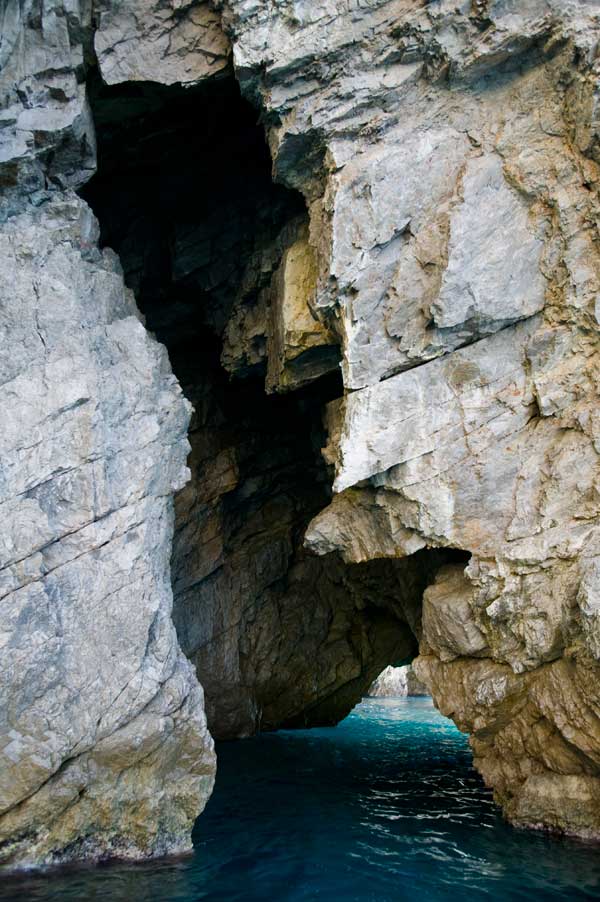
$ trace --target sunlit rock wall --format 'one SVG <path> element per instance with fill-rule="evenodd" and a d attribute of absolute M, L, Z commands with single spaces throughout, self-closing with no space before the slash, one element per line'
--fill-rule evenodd
<path fill-rule="evenodd" d="M 181 652 L 171 618 L 172 596 L 169 566 L 173 528 L 173 493 L 186 482 L 190 407 L 171 371 L 166 351 L 146 332 L 114 252 L 98 250 L 98 226 L 88 207 L 72 192 L 93 173 L 95 142 L 84 82 L 86 55 L 90 53 L 91 11 L 88 3 L 4 3 L 0 17 L 2 68 L 0 327 L 0 485 L 2 509 L 0 591 L 0 862 L 22 866 L 104 856 L 141 857 L 189 849 L 191 825 L 212 791 L 215 768 L 213 744 L 206 726 L 202 692 L 191 664 Z"/>
<path fill-rule="evenodd" d="M 302 189 L 310 204 L 311 233 L 319 274 L 313 307 L 341 341 L 346 397 L 330 405 L 327 459 L 335 465 L 334 500 L 308 529 L 307 545 L 322 554 L 338 550 L 350 561 L 413 553 L 418 547 L 447 546 L 470 552 L 470 564 L 444 570 L 425 596 L 420 656 L 416 668 L 442 710 L 471 733 L 475 762 L 513 822 L 599 836 L 600 771 L 598 561 L 598 294 L 597 5 L 581 2 L 425 4 L 383 0 L 369 3 L 282 3 L 276 10 L 249 2 L 220 4 L 233 41 L 237 73 L 245 90 L 264 106 L 277 176 Z"/>
<path fill-rule="evenodd" d="M 186 848 L 191 824 L 210 792 L 215 765 L 198 682 L 176 639 L 170 613 L 171 495 L 184 484 L 188 410 L 163 351 L 141 326 L 113 254 L 98 252 L 96 225 L 74 192 L 95 170 L 95 143 L 85 79 L 97 59 L 104 80 L 192 84 L 217 76 L 228 64 L 230 42 L 241 88 L 263 114 L 277 178 L 305 195 L 311 223 L 290 246 L 267 296 L 268 390 L 289 391 L 327 369 L 340 345 L 345 396 L 329 405 L 326 462 L 334 468 L 334 498 L 307 530 L 306 548 L 356 564 L 448 547 L 471 554 L 470 564 L 445 566 L 425 593 L 416 673 L 431 689 L 436 704 L 470 734 L 476 763 L 512 822 L 600 837 L 600 573 L 598 459 L 598 192 L 597 40 L 600 32 L 596 2 L 555 0 L 416 3 L 412 0 L 222 0 L 212 3 L 25 2 L 4 4 L 0 13 L 2 284 L 3 558 L 1 855 L 12 865 L 112 854 L 138 856 Z M 229 331 L 233 370 L 256 324 L 241 314 Z M 262 648 L 268 658 L 274 633 L 268 628 Z"/>

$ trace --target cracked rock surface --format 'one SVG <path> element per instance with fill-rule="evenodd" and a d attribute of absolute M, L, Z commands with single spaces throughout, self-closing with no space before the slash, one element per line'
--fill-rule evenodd
<path fill-rule="evenodd" d="M 190 827 L 211 792 L 215 765 L 198 674 L 206 687 L 210 720 L 221 735 L 245 735 L 261 727 L 334 721 L 345 715 L 383 666 L 411 658 L 440 710 L 470 734 L 475 763 L 512 823 L 600 838 L 600 510 L 598 145 L 599 5 L 583 0 L 424 2 L 409 0 L 146 1 L 22 0 L 0 9 L 0 265 L 1 547 L 0 861 L 15 866 L 115 855 L 139 857 L 188 848 Z M 156 157 L 164 179 L 161 215 L 175 196 L 188 199 L 187 216 L 136 215 L 127 174 L 152 156 L 147 131 L 131 142 L 126 179 L 112 169 L 115 228 L 98 212 L 108 243 L 79 192 L 97 168 L 98 87 L 127 90 L 126 105 L 113 107 L 109 129 L 173 109 L 184 94 L 207 116 L 206 143 L 198 163 L 208 188 L 197 195 L 175 179 L 187 174 L 181 155 Z M 255 173 L 227 187 L 221 160 L 235 155 L 212 131 L 211 105 L 230 97 L 231 62 L 242 93 L 261 115 L 278 184 L 259 189 Z M 323 463 L 314 455 L 323 405 L 327 432 Z M 340 360 L 343 387 L 323 389 Z"/>
<path fill-rule="evenodd" d="M 40 20 L 33 5 L 24 4 L 11 22 L 15 4 L 3 7 L 4 99 L 23 108 L 9 107 L 3 132 L 0 297 L 1 439 L 0 498 L 3 514 L 0 573 L 0 862 L 21 867 L 86 858 L 148 856 L 189 849 L 191 825 L 212 791 L 215 768 L 213 744 L 206 725 L 202 692 L 192 666 L 180 650 L 171 616 L 172 600 L 169 564 L 173 526 L 173 493 L 186 482 L 190 407 L 172 373 L 166 352 L 145 330 L 115 253 L 98 249 L 99 227 L 88 206 L 70 190 L 87 178 L 93 146 L 80 68 L 90 9 L 47 3 Z"/>
<path fill-rule="evenodd" d="M 214 776 L 214 756 L 204 714 L 202 692 L 190 664 L 180 650 L 172 620 L 169 560 L 172 531 L 172 493 L 185 482 L 189 407 L 171 372 L 165 351 L 144 329 L 114 254 L 93 249 L 97 238 L 94 216 L 76 197 L 52 201 L 8 220 L 2 232 L 3 341 L 10 341 L 11 354 L 2 357 L 2 507 L 4 514 L 0 584 L 2 599 L 2 760 L 0 832 L 3 858 L 25 865 L 101 854 L 146 855 L 187 848 L 189 827 L 210 793 Z"/>
<path fill-rule="evenodd" d="M 451 547 L 471 554 L 469 564 L 443 568 L 424 596 L 417 675 L 429 686 L 440 709 L 470 733 L 476 763 L 512 822 L 599 836 L 600 718 L 597 596 L 598 492 L 598 256 L 597 40 L 600 33 L 597 3 L 540 1 L 517 8 L 508 2 L 414 4 L 397 0 L 353 4 L 288 2 L 273 11 L 252 2 L 220 4 L 242 86 L 265 105 L 276 174 L 306 195 L 319 274 L 314 308 L 341 342 L 345 397 L 329 404 L 326 458 L 335 468 L 333 501 L 310 524 L 305 541 L 319 554 L 338 552 L 351 561 L 410 555 L 422 547 Z"/>

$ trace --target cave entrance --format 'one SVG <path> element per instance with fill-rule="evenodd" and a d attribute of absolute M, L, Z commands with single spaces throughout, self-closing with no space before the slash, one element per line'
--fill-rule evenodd
<path fill-rule="evenodd" d="M 205 692 L 208 723 L 216 738 L 233 738 L 283 726 L 306 726 L 335 723 L 345 716 L 387 664 L 410 662 L 416 653 L 421 597 L 438 562 L 434 552 L 420 552 L 406 560 L 381 560 L 347 566 L 336 554 L 318 557 L 304 551 L 302 537 L 310 519 L 330 502 L 331 477 L 319 451 L 325 442 L 322 425 L 323 405 L 342 394 L 336 339 L 304 309 L 299 328 L 307 343 L 286 356 L 276 315 L 289 289 L 298 308 L 298 290 L 315 283 L 315 264 L 308 241 L 307 212 L 303 196 L 272 180 L 270 156 L 256 111 L 242 97 L 232 75 L 190 89 L 133 83 L 107 88 L 96 78 L 89 87 L 98 140 L 98 172 L 81 193 L 99 218 L 102 244 L 116 250 L 149 330 L 166 345 L 175 374 L 194 408 L 190 429 L 190 483 L 175 497 L 175 531 L 172 559 L 174 619 L 182 649 L 194 663 Z"/>

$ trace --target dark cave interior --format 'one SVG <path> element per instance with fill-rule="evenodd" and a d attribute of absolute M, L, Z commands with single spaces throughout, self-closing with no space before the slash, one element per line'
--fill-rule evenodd
<path fill-rule="evenodd" d="M 150 331 L 167 347 L 174 372 L 194 408 L 189 435 L 191 480 L 175 499 L 175 533 L 172 558 L 173 616 L 183 650 L 194 663 L 205 692 L 208 723 L 216 738 L 244 737 L 261 729 L 334 723 L 345 716 L 387 664 L 408 662 L 416 655 L 422 593 L 445 555 L 427 550 L 404 560 L 379 560 L 348 566 L 335 554 L 321 559 L 303 550 L 302 537 L 308 523 L 330 500 L 331 476 L 319 451 L 326 441 L 321 421 L 325 403 L 343 394 L 337 349 L 326 348 L 316 380 L 284 395 L 265 393 L 269 287 L 285 250 L 306 225 L 307 211 L 301 194 L 273 182 L 269 152 L 256 111 L 241 96 L 232 75 L 190 89 L 131 83 L 109 88 L 92 78 L 90 93 L 98 140 L 98 172 L 81 192 L 100 220 L 102 245 L 115 249 Z"/>
<path fill-rule="evenodd" d="M 108 88 L 97 77 L 91 80 L 90 93 L 98 144 L 98 172 L 80 193 L 97 214 L 101 227 L 101 243 L 118 251 L 128 286 L 132 288 L 150 329 L 171 349 L 181 336 L 206 332 L 207 327 L 221 337 L 244 281 L 246 305 L 250 305 L 270 275 L 267 266 L 281 250 L 273 246 L 288 223 L 307 214 L 302 195 L 272 182 L 270 156 L 256 111 L 242 98 L 234 77 L 220 77 L 192 89 L 135 82 Z M 265 273 L 244 273 L 250 258 L 260 256 Z M 261 257 L 268 247 L 271 261 Z"/>

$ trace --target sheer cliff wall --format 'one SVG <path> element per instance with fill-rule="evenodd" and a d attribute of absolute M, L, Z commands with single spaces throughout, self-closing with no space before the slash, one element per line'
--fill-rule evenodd
<path fill-rule="evenodd" d="M 0 264 L 2 558 L 0 856 L 10 866 L 114 855 L 138 857 L 186 849 L 191 825 L 211 792 L 215 765 L 200 682 L 206 683 L 211 721 L 224 736 L 291 723 L 331 722 L 344 715 L 383 666 L 411 659 L 439 708 L 470 734 L 474 761 L 512 822 L 593 837 L 600 836 L 600 606 L 598 356 L 600 255 L 598 248 L 598 4 L 579 0 L 412 2 L 408 0 L 156 2 L 23 0 L 1 7 Z M 204 179 L 211 204 L 196 217 L 172 215 L 166 188 L 156 208 L 172 217 L 115 218 L 128 229 L 112 229 L 90 179 L 103 176 L 105 139 L 116 149 L 111 205 L 148 157 L 148 143 L 130 141 L 131 131 L 198 90 L 198 116 L 214 108 L 219 86 L 234 78 L 267 136 L 274 183 L 254 198 L 255 174 L 235 193 L 250 199 L 244 209 L 219 204 L 210 170 Z M 182 157 L 157 156 L 157 186 Z M 232 155 L 225 141 L 213 158 Z"/>

